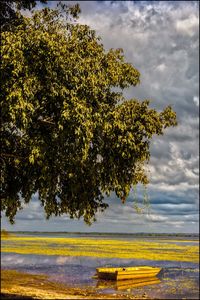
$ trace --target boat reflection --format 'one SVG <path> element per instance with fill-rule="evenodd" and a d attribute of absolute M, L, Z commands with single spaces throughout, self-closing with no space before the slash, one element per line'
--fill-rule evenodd
<path fill-rule="evenodd" d="M 155 284 L 159 284 L 161 281 L 156 277 L 153 277 L 149 278 L 143 278 L 128 280 L 109 281 L 103 280 L 98 280 L 96 287 L 96 288 L 101 289 L 109 289 L 111 288 L 117 290 L 125 290 L 140 287 Z"/>

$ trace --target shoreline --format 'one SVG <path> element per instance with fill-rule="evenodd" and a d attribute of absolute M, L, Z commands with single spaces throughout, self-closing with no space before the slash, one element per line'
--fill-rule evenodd
<path fill-rule="evenodd" d="M 85 287 L 81 288 L 68 286 L 64 284 L 59 283 L 50 281 L 46 275 L 38 275 L 21 272 L 14 270 L 10 270 L 2 269 L 1 272 L 1 299 L 86 299 L 142 299 L 150 299 L 145 293 L 141 296 L 137 296 L 125 294 L 113 293 L 105 293 L 99 292 L 94 288 L 89 288 Z"/>

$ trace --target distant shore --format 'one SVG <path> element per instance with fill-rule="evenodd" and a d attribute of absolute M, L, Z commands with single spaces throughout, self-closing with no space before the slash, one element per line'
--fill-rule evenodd
<path fill-rule="evenodd" d="M 20 272 L 13 270 L 1 270 L 1 299 L 141 299 L 141 297 L 137 297 L 133 295 L 115 294 L 107 294 L 99 293 L 97 290 L 89 288 L 80 288 L 70 287 L 66 285 L 54 282 L 49 281 L 47 275 L 34 275 Z M 146 294 L 142 294 L 142 299 L 150 299 Z"/>
<path fill-rule="evenodd" d="M 113 236 L 117 235 L 130 236 L 134 236 L 139 237 L 137 236 L 145 237 L 143 236 L 152 237 L 173 237 L 194 237 L 199 238 L 199 233 L 151 233 L 139 232 L 135 233 L 113 232 L 82 232 L 58 231 L 10 231 L 8 230 L 9 233 L 18 234 L 16 233 L 23 234 L 65 234 L 89 235 L 103 235 L 108 236 L 113 235 Z"/>

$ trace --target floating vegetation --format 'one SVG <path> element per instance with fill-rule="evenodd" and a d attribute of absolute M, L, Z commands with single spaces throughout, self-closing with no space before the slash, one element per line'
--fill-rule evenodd
<path fill-rule="evenodd" d="M 6 230 L 4 229 L 2 229 L 1 232 L 1 239 L 4 238 L 5 238 L 5 239 L 10 237 L 15 235 L 12 233 L 12 234 Z"/>
<path fill-rule="evenodd" d="M 1 252 L 12 252 L 22 254 L 58 255 L 67 256 L 84 256 L 104 258 L 134 259 L 164 260 L 190 262 L 199 262 L 199 245 L 188 245 L 175 243 L 174 240 L 160 243 L 160 241 L 152 242 L 154 241 L 144 241 L 140 240 L 128 241 L 116 240 L 112 239 L 108 240 L 87 238 L 68 238 L 36 237 L 11 237 L 4 239 L 2 237 L 2 245 Z"/>

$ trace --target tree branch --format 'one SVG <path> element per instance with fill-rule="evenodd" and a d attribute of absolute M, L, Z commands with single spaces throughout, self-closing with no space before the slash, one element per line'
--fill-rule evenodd
<path fill-rule="evenodd" d="M 17 158 L 24 159 L 27 157 L 18 156 L 14 154 L 10 154 L 2 153 L 0 155 L 1 157 L 12 158 Z"/>
<path fill-rule="evenodd" d="M 50 125 L 55 125 L 55 123 L 46 119 L 47 120 L 38 118 L 38 122 L 39 121 L 43 123 L 52 124 Z"/>

